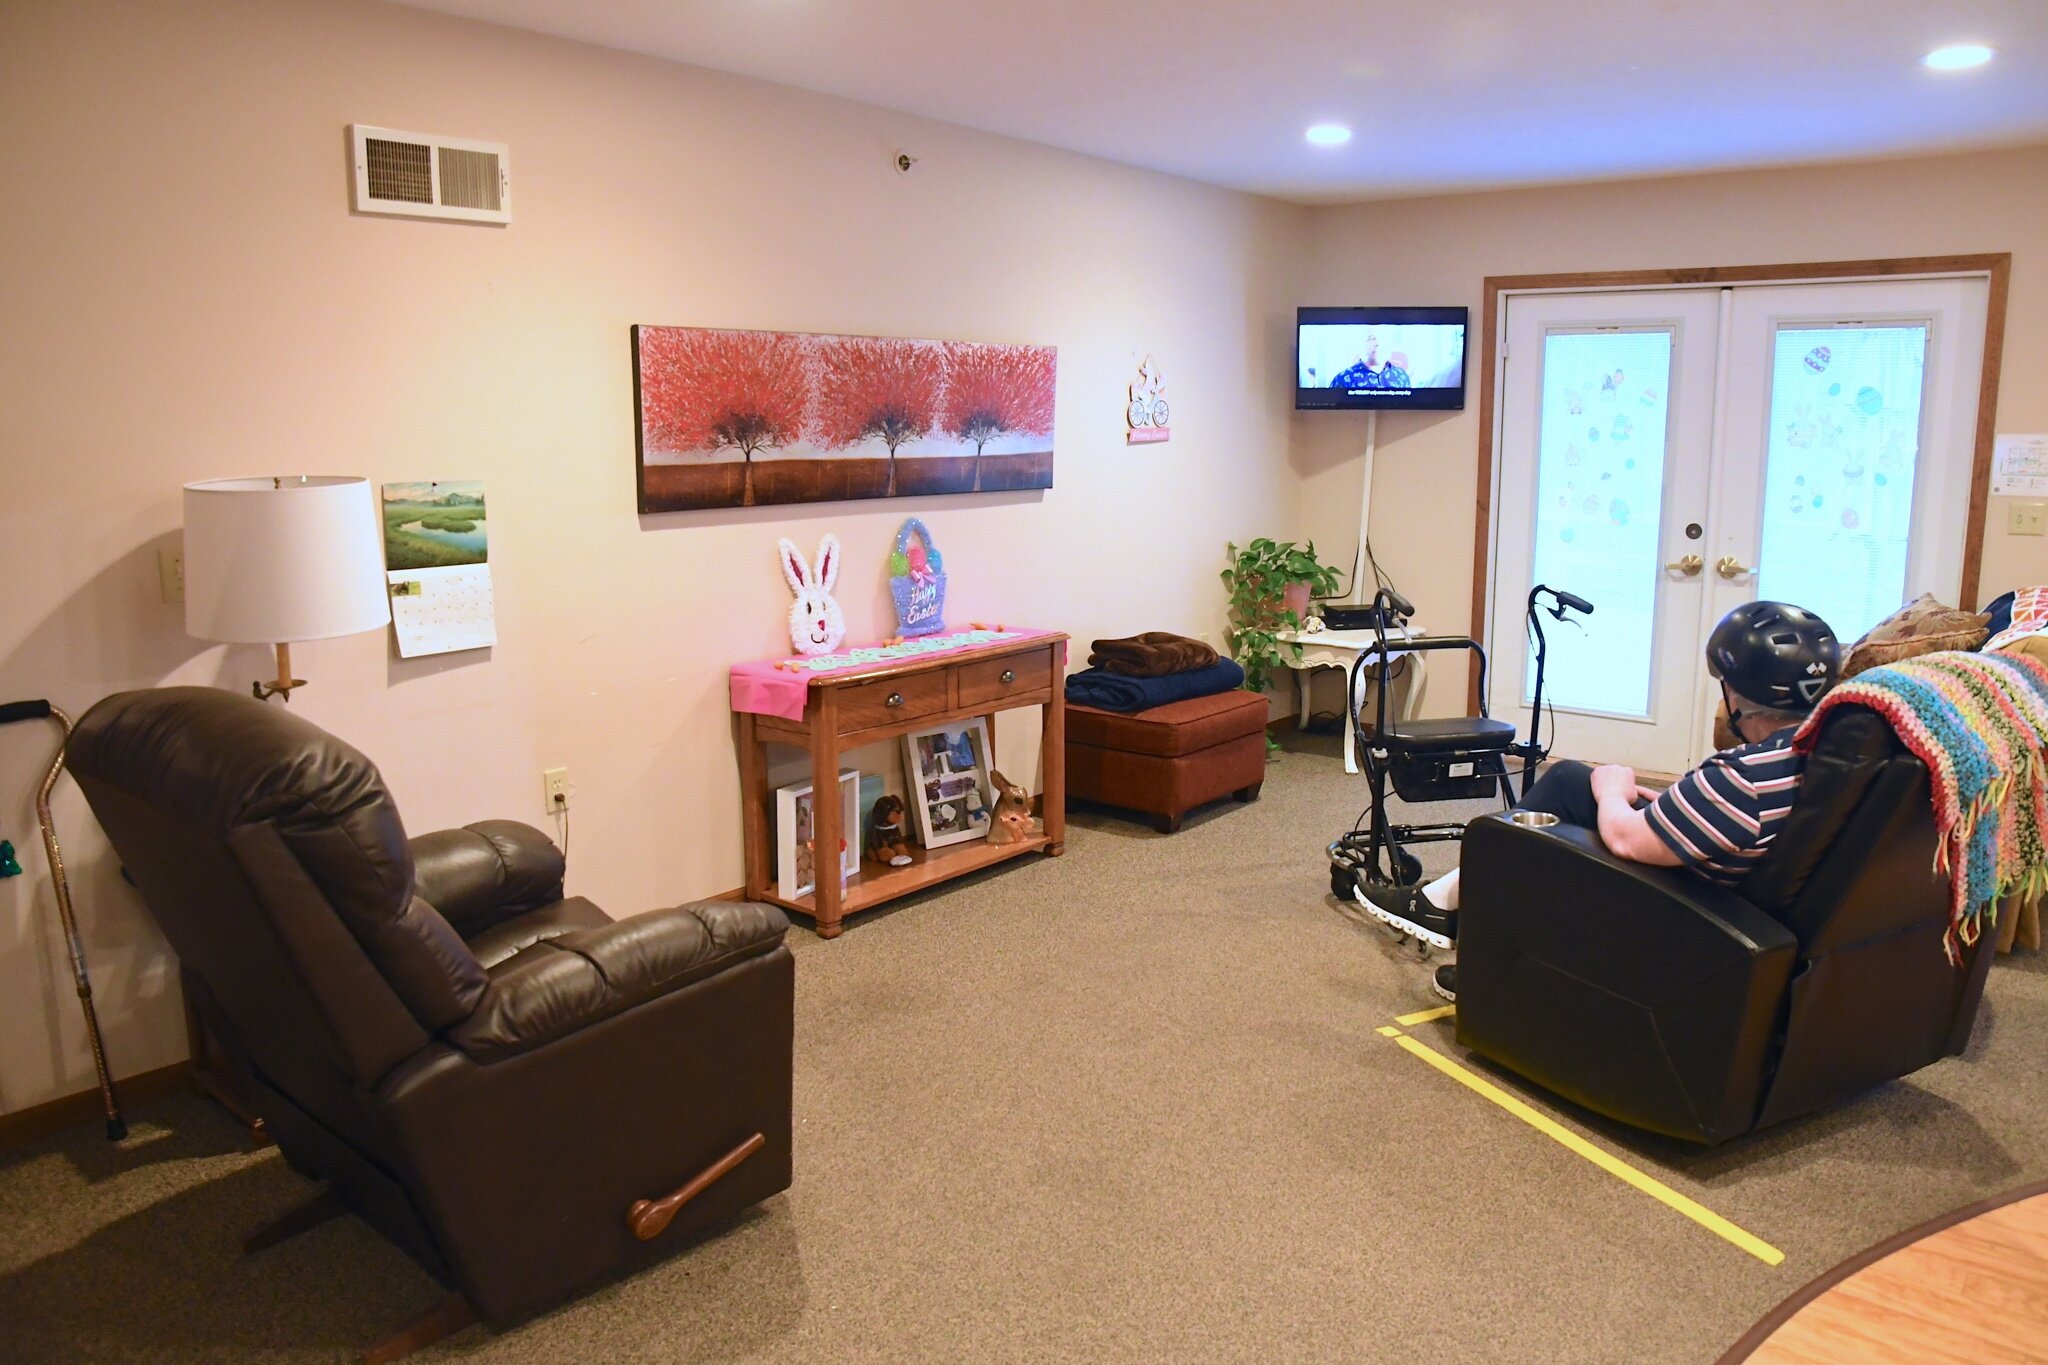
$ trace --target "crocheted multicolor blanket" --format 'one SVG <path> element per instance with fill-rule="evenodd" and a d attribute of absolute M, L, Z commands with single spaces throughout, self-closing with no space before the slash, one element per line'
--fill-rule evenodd
<path fill-rule="evenodd" d="M 1952 888 L 1951 923 L 1943 944 L 1952 963 L 1996 917 L 1998 901 L 2010 894 L 2033 900 L 2048 889 L 2048 664 L 2026 656 L 1944 651 L 1869 671 L 1830 690 L 1795 735 L 1794 747 L 1810 751 L 1827 716 L 1836 706 L 1861 703 L 1887 718 L 1903 744 L 1928 766 L 1939 839 L 1935 869 L 1950 876 Z"/>

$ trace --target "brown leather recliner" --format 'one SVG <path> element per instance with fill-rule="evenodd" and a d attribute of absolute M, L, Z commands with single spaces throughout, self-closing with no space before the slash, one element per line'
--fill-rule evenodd
<path fill-rule="evenodd" d="M 490 821 L 409 840 L 376 768 L 357 750 L 283 710 L 216 689 L 168 688 L 113 695 L 82 717 L 68 753 L 71 770 L 181 962 L 194 1003 L 251 1084 L 262 1121 L 295 1168 L 328 1179 L 353 1208 L 493 1322 L 513 1322 L 602 1279 L 666 1255 L 701 1230 L 790 1185 L 793 973 L 782 912 L 763 904 L 703 901 L 613 922 L 585 898 L 563 898 L 564 857 L 541 832 L 511 821 Z M 681 1202 L 664 1199 L 716 1170 L 706 1187 Z"/>

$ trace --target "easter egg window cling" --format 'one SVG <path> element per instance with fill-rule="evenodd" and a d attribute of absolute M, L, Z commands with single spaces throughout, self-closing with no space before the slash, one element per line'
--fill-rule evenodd
<path fill-rule="evenodd" d="M 1820 614 L 1843 639 L 1857 638 L 1904 600 L 1928 335 L 1924 323 L 1889 322 L 1869 326 L 1781 327 L 1774 334 L 1763 509 L 1757 553 L 1757 597 L 1797 602 Z"/>
<path fill-rule="evenodd" d="M 1664 575 L 1660 539 L 1669 417 L 1668 397 L 1676 348 L 1673 328 L 1659 327 L 1615 331 L 1553 332 L 1543 337 L 1537 471 L 1536 523 L 1530 568 L 1534 581 L 1599 592 L 1599 612 L 1586 623 L 1587 638 L 1577 653 L 1588 665 L 1573 675 L 1552 657 L 1545 695 L 1565 707 L 1629 716 L 1648 715 L 1655 606 Z"/>

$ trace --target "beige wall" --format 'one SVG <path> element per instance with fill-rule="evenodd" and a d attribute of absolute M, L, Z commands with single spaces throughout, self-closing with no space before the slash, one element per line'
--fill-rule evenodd
<path fill-rule="evenodd" d="M 1392 413 L 1379 418 L 1371 532 L 1377 555 L 1432 629 L 1463 631 L 1469 619 L 1477 442 L 1477 341 L 1482 282 L 1487 275 L 1836 260 L 2005 251 L 2014 255 L 1998 431 L 2048 431 L 2048 427 L 2048 146 L 2008 152 L 1394 201 L 1319 210 L 1313 215 L 1302 302 L 1471 306 L 1474 320 L 1471 407 L 1453 414 Z M 1355 538 L 1365 419 L 1359 414 L 1308 414 L 1295 416 L 1293 457 L 1301 482 L 1303 527 L 1332 558 L 1348 556 Z M 2048 540 L 2005 535 L 2005 498 L 1991 500 L 1981 578 L 1987 597 L 2014 585 L 2048 580 Z M 1425 706 L 1445 714 L 1463 711 L 1463 672 L 1434 669 Z"/>
<path fill-rule="evenodd" d="M 294 650 L 308 688 L 291 705 L 362 747 L 381 765 L 415 831 L 496 815 L 540 819 L 539 769 L 565 763 L 574 779 L 572 886 L 618 914 L 731 888 L 741 880 L 734 749 L 725 700 L 726 663 L 787 648 L 775 538 L 837 532 L 847 550 L 839 594 L 854 638 L 878 638 L 891 624 L 881 560 L 902 517 L 924 516 L 948 556 L 953 615 L 1060 627 L 1077 635 L 1219 627 L 1221 543 L 1291 528 L 1297 497 L 1286 457 L 1288 320 L 1306 210 L 745 80 L 371 3 L 47 0 L 0 13 L 0 181 L 9 187 L 0 226 L 0 586 L 0 699 L 44 695 L 77 712 L 112 690 L 175 681 L 242 687 L 265 668 L 261 652 L 191 641 L 158 593 L 154 553 L 179 530 L 179 485 L 196 478 L 302 470 L 395 479 L 467 475 L 488 481 L 499 638 L 496 650 L 404 663 L 377 633 Z M 641 321 L 1051 343 L 1060 349 L 1057 485 L 1051 492 L 646 517 L 635 514 L 628 326 Z M 30 793 L 53 734 L 25 724 L 0 730 L 0 825 L 31 873 L 0 885 L 0 1113 L 91 1085 L 35 828 Z M 115 1066 L 127 1074 L 183 1055 L 172 965 L 69 786 L 58 807 Z M 353 121 L 501 140 L 511 145 L 517 220 L 507 229 L 350 215 L 344 128 Z M 1145 351 L 1162 362 L 1176 416 L 1170 445 L 1126 448 L 1123 389 Z M 1003 763 L 1032 774 L 1035 724 L 1004 727 Z M 888 165 L 899 146 L 922 158 L 908 177 Z"/>

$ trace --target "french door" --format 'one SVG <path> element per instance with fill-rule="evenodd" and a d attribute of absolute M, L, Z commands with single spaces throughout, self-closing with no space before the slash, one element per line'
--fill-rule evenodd
<path fill-rule="evenodd" d="M 1758 597 L 1795 602 L 1819 613 L 1846 643 L 1923 590 L 1954 602 L 1962 578 L 1987 284 L 1977 277 L 1856 283 L 1510 295 L 1506 309 L 1489 620 L 1491 713 L 1526 723 L 1534 685 L 1534 653 L 1525 651 L 1523 605 L 1532 583 L 1570 590 L 1596 605 L 1577 626 L 1544 619 L 1550 642 L 1545 680 L 1546 735 L 1554 718 L 1556 754 L 1681 772 L 1709 751 L 1716 690 L 1701 663 L 1705 635 L 1727 610 Z"/>

